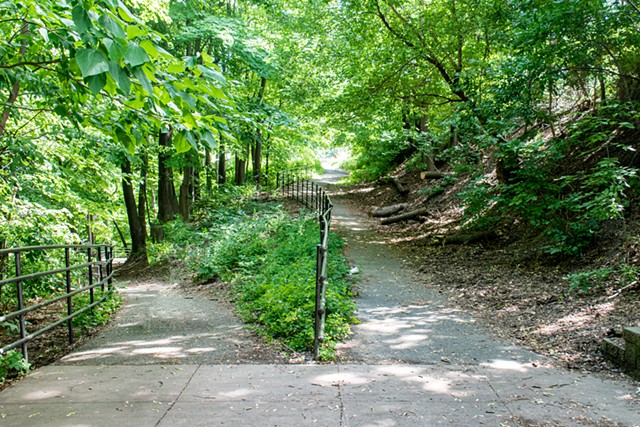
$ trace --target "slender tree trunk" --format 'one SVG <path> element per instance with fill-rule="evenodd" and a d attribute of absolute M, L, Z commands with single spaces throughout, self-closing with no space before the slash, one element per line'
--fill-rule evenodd
<path fill-rule="evenodd" d="M 253 152 L 253 164 L 254 182 L 257 187 L 260 187 L 262 179 L 262 132 L 259 127 L 256 131 L 256 135 L 255 144 Z M 261 83 L 259 92 L 258 96 L 258 100 L 259 104 L 262 104 L 264 97 L 267 81 L 265 77 L 261 77 Z"/>
<path fill-rule="evenodd" d="M 194 169 L 193 166 L 185 166 L 183 169 L 183 178 L 182 183 L 180 187 L 180 196 L 179 201 L 180 213 L 185 221 L 188 221 L 190 216 L 191 198 L 192 178 Z"/>
<path fill-rule="evenodd" d="M 148 156 L 146 152 L 142 156 L 142 161 L 140 173 L 140 180 L 138 198 L 138 221 L 139 221 L 144 235 L 146 240 L 147 232 L 146 224 L 147 208 L 147 189 L 148 167 Z"/>
<path fill-rule="evenodd" d="M 435 150 L 432 146 L 427 153 L 427 157 L 426 161 L 427 165 L 427 170 L 431 172 L 436 171 L 435 160 Z M 425 134 L 428 130 L 428 118 L 427 114 L 423 114 L 420 118 L 418 129 L 421 134 Z"/>
<path fill-rule="evenodd" d="M 147 265 L 146 239 L 144 222 L 140 223 L 133 186 L 131 182 L 131 163 L 126 158 L 121 166 L 122 176 L 122 186 L 130 232 L 131 242 L 131 253 L 127 262 L 140 262 Z"/>
<path fill-rule="evenodd" d="M 210 196 L 212 192 L 212 186 L 213 186 L 211 173 L 212 165 L 212 158 L 211 151 L 207 148 L 205 151 L 205 187 L 207 196 Z"/>
<path fill-rule="evenodd" d="M 226 159 L 226 150 L 224 141 L 221 135 L 219 153 L 217 172 L 217 180 L 218 184 L 226 184 L 227 180 Z"/>
<path fill-rule="evenodd" d="M 246 167 L 247 163 L 245 159 L 243 159 L 238 155 L 236 153 L 235 160 L 235 177 L 234 181 L 236 185 L 243 185 L 246 181 Z"/>
<path fill-rule="evenodd" d="M 159 140 L 158 171 L 158 219 L 160 223 L 165 223 L 171 220 L 180 213 L 177 198 L 173 181 L 173 171 L 171 167 L 166 164 L 170 157 L 168 150 L 171 144 L 172 136 L 172 129 L 167 132 L 160 131 Z"/>

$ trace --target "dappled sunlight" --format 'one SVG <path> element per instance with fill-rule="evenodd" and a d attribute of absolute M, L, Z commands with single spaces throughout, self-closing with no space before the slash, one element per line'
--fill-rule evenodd
<path fill-rule="evenodd" d="M 424 343 L 428 338 L 426 329 L 424 334 L 411 334 L 403 335 L 397 338 L 387 341 L 391 348 L 398 349 L 409 349 L 414 348 Z"/>
<path fill-rule="evenodd" d="M 531 366 L 530 364 L 524 364 L 516 361 L 510 360 L 494 360 L 487 363 L 482 363 L 479 365 L 494 369 L 505 371 L 520 372 L 524 373 L 528 372 Z"/>
<path fill-rule="evenodd" d="M 326 386 L 351 385 L 363 385 L 371 382 L 373 380 L 353 373 L 344 372 L 342 373 L 328 374 L 315 377 L 311 383 L 315 385 Z"/>
<path fill-rule="evenodd" d="M 585 308 L 575 313 L 572 313 L 559 319 L 554 323 L 550 325 L 539 325 L 538 330 L 534 332 L 541 335 L 551 335 L 557 332 L 567 330 L 575 330 L 587 325 L 592 324 L 595 320 L 595 318 L 603 316 L 609 313 L 615 309 L 614 302 L 606 302 Z"/>
<path fill-rule="evenodd" d="M 45 388 L 40 390 L 28 393 L 23 395 L 22 398 L 28 401 L 36 401 L 54 398 L 64 397 L 64 391 L 57 389 L 47 389 Z"/>
<path fill-rule="evenodd" d="M 64 357 L 63 361 L 67 363 L 106 359 L 114 357 L 121 358 L 132 358 L 142 356 L 149 356 L 159 359 L 184 359 L 191 355 L 201 355 L 218 351 L 218 349 L 209 345 L 203 346 L 194 346 L 193 343 L 206 343 L 207 340 L 219 338 L 219 334 L 195 334 L 191 335 L 183 335 L 151 340 L 137 340 L 111 343 L 105 346 L 85 351 L 78 351 L 70 354 Z M 242 342 L 236 339 L 229 339 L 232 341 Z"/>
<path fill-rule="evenodd" d="M 242 388 L 234 390 L 225 392 L 217 392 L 216 395 L 217 397 L 233 399 L 239 399 L 237 398 L 243 399 L 248 397 L 256 393 L 256 391 L 251 389 L 245 388 Z"/>
<path fill-rule="evenodd" d="M 376 372 L 380 373 L 386 376 L 393 376 L 405 382 L 418 386 L 425 391 L 440 394 L 452 394 L 451 381 L 448 379 L 431 375 L 427 372 L 425 368 L 421 367 L 398 365 L 390 365 L 376 368 Z"/>

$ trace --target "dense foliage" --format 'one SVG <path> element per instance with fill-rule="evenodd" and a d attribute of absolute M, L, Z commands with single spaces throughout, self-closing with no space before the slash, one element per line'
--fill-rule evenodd
<path fill-rule="evenodd" d="M 232 285 L 238 312 L 246 321 L 257 325 L 256 330 L 271 339 L 279 340 L 295 351 L 309 351 L 313 349 L 314 327 L 316 248 L 319 234 L 317 220 L 313 215 L 305 213 L 293 220 L 280 204 L 244 201 L 235 197 L 237 193 L 233 191 L 220 198 L 227 201 L 220 208 L 220 199 L 202 205 L 199 210 L 202 214 L 194 224 L 187 226 L 180 221 L 167 224 L 166 228 L 172 244 L 170 248 L 165 248 L 165 255 L 177 257 L 193 270 L 195 283 L 217 282 L 217 286 Z M 327 318 L 325 338 L 321 352 L 321 359 L 332 359 L 335 344 L 349 333 L 353 317 L 354 305 L 347 276 L 348 268 L 341 251 L 343 242 L 338 236 L 331 234 L 329 251 L 329 284 L 327 292 Z"/>

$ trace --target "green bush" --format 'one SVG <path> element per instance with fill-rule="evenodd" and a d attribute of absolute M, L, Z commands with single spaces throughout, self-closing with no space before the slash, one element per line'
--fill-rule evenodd
<path fill-rule="evenodd" d="M 171 229 L 165 228 L 168 237 L 175 245 L 175 253 L 193 269 L 196 281 L 203 282 L 219 280 L 233 284 L 237 309 L 244 320 L 256 324 L 256 330 L 268 338 L 281 341 L 295 351 L 310 351 L 313 347 L 315 290 L 316 247 L 319 240 L 318 224 L 314 214 L 293 218 L 285 212 L 280 204 L 245 201 L 240 204 L 236 201 L 221 208 L 202 210 L 192 228 L 182 228 L 173 235 Z M 322 357 L 332 358 L 334 345 L 349 333 L 355 307 L 351 297 L 350 286 L 346 280 L 348 268 L 341 251 L 343 243 L 337 236 L 331 235 L 329 251 L 329 284 L 327 294 L 327 322 Z"/>
<path fill-rule="evenodd" d="M 21 353 L 14 350 L 10 350 L 5 354 L 0 356 L 0 383 L 3 383 L 9 376 L 17 374 L 20 375 L 24 375 L 30 370 L 30 364 L 26 361 Z"/>
<path fill-rule="evenodd" d="M 86 332 L 92 328 L 106 324 L 114 313 L 119 309 L 122 304 L 122 298 L 118 293 L 113 290 L 106 290 L 96 289 L 94 295 L 96 301 L 104 296 L 106 297 L 104 301 L 91 309 L 84 312 L 78 315 L 72 319 L 72 324 L 82 332 Z M 73 308 L 75 312 L 90 304 L 90 296 L 87 292 L 73 296 Z"/>

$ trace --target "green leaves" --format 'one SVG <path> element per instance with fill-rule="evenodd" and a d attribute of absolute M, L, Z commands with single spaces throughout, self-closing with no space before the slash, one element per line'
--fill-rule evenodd
<path fill-rule="evenodd" d="M 147 63 L 150 59 L 145 50 L 139 45 L 134 43 L 130 43 L 124 56 L 125 61 L 129 66 L 134 67 Z"/>
<path fill-rule="evenodd" d="M 85 78 L 108 72 L 109 70 L 109 65 L 104 55 L 96 49 L 87 48 L 83 49 L 79 49 L 76 53 L 76 61 L 80 69 L 83 78 Z"/>

